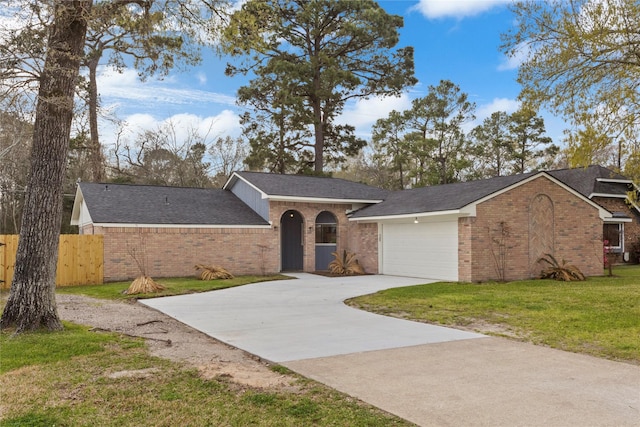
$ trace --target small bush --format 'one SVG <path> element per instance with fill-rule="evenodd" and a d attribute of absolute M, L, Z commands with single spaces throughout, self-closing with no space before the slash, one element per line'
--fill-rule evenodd
<path fill-rule="evenodd" d="M 154 281 L 150 276 L 142 275 L 135 279 L 124 293 L 124 294 L 128 295 L 132 295 L 148 293 L 153 293 L 158 292 L 165 289 L 164 286 Z"/>
<path fill-rule="evenodd" d="M 363 267 L 359 263 L 356 257 L 355 253 L 348 252 L 344 249 L 341 256 L 338 252 L 331 252 L 335 259 L 329 263 L 329 270 L 332 274 L 345 275 L 354 275 L 365 274 Z"/>
<path fill-rule="evenodd" d="M 549 265 L 549 266 L 541 271 L 540 279 L 554 279 L 560 281 L 582 281 L 586 280 L 584 275 L 576 266 L 569 264 L 564 260 L 562 260 L 562 264 L 558 263 L 554 256 L 548 253 L 543 257 L 539 258 L 537 262 L 543 262 Z"/>
<path fill-rule="evenodd" d="M 225 269 L 221 267 L 217 266 L 208 266 L 206 265 L 198 264 L 194 267 L 197 271 L 197 277 L 201 280 L 205 281 L 225 279 L 232 279 L 235 277 Z"/>

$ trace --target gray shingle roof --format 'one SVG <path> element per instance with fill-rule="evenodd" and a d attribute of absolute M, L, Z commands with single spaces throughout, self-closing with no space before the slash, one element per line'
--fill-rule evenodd
<path fill-rule="evenodd" d="M 562 169 L 547 172 L 554 177 L 580 193 L 586 197 L 590 197 L 593 193 L 626 196 L 626 192 L 631 190 L 630 184 L 622 183 L 599 182 L 597 178 L 629 181 L 628 178 L 602 166 L 593 165 L 586 168 Z"/>
<path fill-rule="evenodd" d="M 337 178 L 307 176 L 301 175 L 284 175 L 245 171 L 235 173 L 252 184 L 266 194 L 272 196 L 315 198 L 329 198 L 345 200 L 366 200 L 375 201 L 382 200 L 387 196 L 388 191 L 360 183 Z"/>
<path fill-rule="evenodd" d="M 207 189 L 118 184 L 79 183 L 81 191 L 94 223 L 153 224 L 200 225 L 268 225 L 268 223 L 230 192 L 220 189 Z"/>
<path fill-rule="evenodd" d="M 535 174 L 534 172 L 520 175 L 499 177 L 483 180 L 449 184 L 412 189 L 393 192 L 381 203 L 366 207 L 352 214 L 351 218 L 359 218 L 409 214 L 429 212 L 435 212 L 460 209 L 476 201 L 521 181 Z"/>

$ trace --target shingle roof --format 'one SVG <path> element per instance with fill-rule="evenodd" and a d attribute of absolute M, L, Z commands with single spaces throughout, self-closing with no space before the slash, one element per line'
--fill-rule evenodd
<path fill-rule="evenodd" d="M 285 175 L 256 172 L 244 172 L 235 173 L 269 196 L 312 198 L 324 199 L 328 198 L 344 200 L 360 200 L 377 201 L 382 200 L 387 196 L 388 191 L 360 183 L 337 178 L 321 177 L 298 175 Z"/>
<path fill-rule="evenodd" d="M 352 214 L 352 218 L 374 217 L 454 210 L 460 209 L 474 202 L 521 181 L 536 173 L 528 173 L 519 175 L 499 177 L 482 180 L 433 186 L 393 192 L 381 203 L 366 207 Z"/>
<path fill-rule="evenodd" d="M 630 190 L 630 184 L 624 182 L 620 183 L 604 182 L 598 181 L 598 179 L 615 180 L 620 180 L 630 182 L 628 178 L 602 166 L 593 165 L 585 168 L 564 169 L 549 171 L 548 173 L 554 177 L 580 193 L 586 197 L 590 197 L 593 194 L 626 195 L 626 192 Z"/>
<path fill-rule="evenodd" d="M 79 183 L 80 189 L 94 223 L 153 224 L 200 225 L 268 225 L 268 223 L 230 192 L 220 189 L 208 189 L 118 184 Z"/>

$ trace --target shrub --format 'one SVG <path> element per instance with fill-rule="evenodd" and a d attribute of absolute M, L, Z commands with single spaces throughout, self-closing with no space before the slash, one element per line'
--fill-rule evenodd
<path fill-rule="evenodd" d="M 344 249 L 341 255 L 337 252 L 331 252 L 335 259 L 329 263 L 329 270 L 332 274 L 345 275 L 352 275 L 365 274 L 363 267 L 359 263 L 356 257 L 355 253 L 348 252 Z"/>
<path fill-rule="evenodd" d="M 151 277 L 144 275 L 138 277 L 132 282 L 127 290 L 122 293 L 129 295 L 152 293 L 158 292 L 165 289 L 164 286 L 154 281 Z"/>
<path fill-rule="evenodd" d="M 197 277 L 201 280 L 207 281 L 211 280 L 228 279 L 232 279 L 235 277 L 225 269 L 221 267 L 217 266 L 210 266 L 198 264 L 194 267 L 197 271 Z"/>
<path fill-rule="evenodd" d="M 537 262 L 543 262 L 549 265 L 549 266 L 541 271 L 540 279 L 553 279 L 561 281 L 582 281 L 586 280 L 584 274 L 574 265 L 569 264 L 564 260 L 562 260 L 562 264 L 558 263 L 554 256 L 548 253 L 543 257 L 539 258 Z"/>

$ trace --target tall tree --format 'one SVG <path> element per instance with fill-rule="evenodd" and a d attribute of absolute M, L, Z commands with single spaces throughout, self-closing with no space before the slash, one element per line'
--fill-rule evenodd
<path fill-rule="evenodd" d="M 511 118 L 506 112 L 502 111 L 493 112 L 490 117 L 485 118 L 481 125 L 476 126 L 470 133 L 470 137 L 473 142 L 472 149 L 475 159 L 475 178 L 485 178 L 501 176 L 508 172 L 510 164 L 515 150 L 513 138 L 511 132 Z"/>
<path fill-rule="evenodd" d="M 640 76 L 640 39 L 637 32 L 640 27 L 640 3 L 636 0 L 523 0 L 513 4 L 512 8 L 518 25 L 503 37 L 502 49 L 510 56 L 524 59 L 519 68 L 518 80 L 522 86 L 521 98 L 533 106 L 545 106 L 555 113 L 563 115 L 572 125 L 573 155 L 602 152 L 602 143 L 617 144 L 617 167 L 623 170 L 626 157 L 635 157 L 637 135 L 640 124 L 640 92 L 637 87 Z M 583 137 L 588 135 L 598 135 L 595 139 Z M 585 159 L 577 159 L 573 162 L 581 163 Z"/>
<path fill-rule="evenodd" d="M 546 150 L 557 151 L 557 147 L 552 144 L 552 139 L 545 135 L 545 131 L 544 119 L 537 114 L 535 110 L 527 106 L 523 106 L 511 115 L 511 121 L 510 130 L 515 148 L 512 158 L 514 159 L 512 172 L 518 174 L 527 172 L 538 168 L 540 160 L 544 157 Z"/>
<path fill-rule="evenodd" d="M 405 113 L 409 130 L 413 131 L 411 144 L 414 154 L 422 161 L 425 157 L 428 161 L 426 165 L 419 165 L 418 174 L 426 173 L 425 178 L 417 182 L 418 185 L 433 184 L 443 184 L 454 182 L 458 173 L 467 166 L 469 161 L 464 155 L 464 148 L 467 144 L 462 125 L 474 119 L 475 104 L 468 100 L 468 95 L 460 90 L 459 86 L 447 80 L 443 80 L 436 86 L 429 86 L 428 94 L 422 98 L 415 99 L 412 103 L 412 108 Z"/>
<path fill-rule="evenodd" d="M 272 83 L 285 80 L 291 83 L 289 96 L 301 99 L 294 104 L 301 107 L 295 113 L 303 125 L 313 126 L 314 168 L 317 173 L 323 172 L 325 155 L 332 150 L 338 151 L 364 145 L 363 141 L 354 137 L 352 126 L 339 127 L 333 124 L 348 100 L 383 95 L 398 95 L 408 86 L 415 84 L 412 47 L 394 49 L 399 40 L 398 30 L 403 24 L 402 17 L 388 14 L 373 0 L 250 0 L 233 14 L 224 35 L 226 51 L 231 54 L 249 56 L 239 67 L 228 66 L 227 73 L 233 75 L 254 71 L 262 78 L 268 75 Z M 259 70 L 269 68 L 268 74 Z"/>
<path fill-rule="evenodd" d="M 313 163 L 311 132 L 300 112 L 304 111 L 304 103 L 302 98 L 295 96 L 297 83 L 286 76 L 279 78 L 268 66 L 256 70 L 256 78 L 252 80 L 250 85 L 240 88 L 238 92 L 238 98 L 239 102 L 253 107 L 253 112 L 246 112 L 241 119 L 244 135 L 250 146 L 250 152 L 246 160 L 247 166 L 255 170 L 266 170 L 277 173 L 299 172 L 309 169 L 309 162 Z"/>
<path fill-rule="evenodd" d="M 91 0 L 57 0 L 54 6 L 53 22 L 48 39 L 46 59 L 40 81 L 31 159 L 31 169 L 27 190 L 14 275 L 7 303 L 0 319 L 0 328 L 15 326 L 16 333 L 39 328 L 54 330 L 63 328 L 57 313 L 55 298 L 55 279 L 59 231 L 62 209 L 62 185 L 64 179 L 73 109 L 73 99 L 77 81 L 89 13 L 92 5 Z"/>
<path fill-rule="evenodd" d="M 409 168 L 410 158 L 408 142 L 406 135 L 406 131 L 407 125 L 405 116 L 401 113 L 394 110 L 385 118 L 378 119 L 373 127 L 372 134 L 372 141 L 376 151 L 375 158 L 385 158 L 389 160 L 389 169 L 395 176 L 390 187 L 394 189 L 404 189 L 408 183 L 406 175 Z"/>

